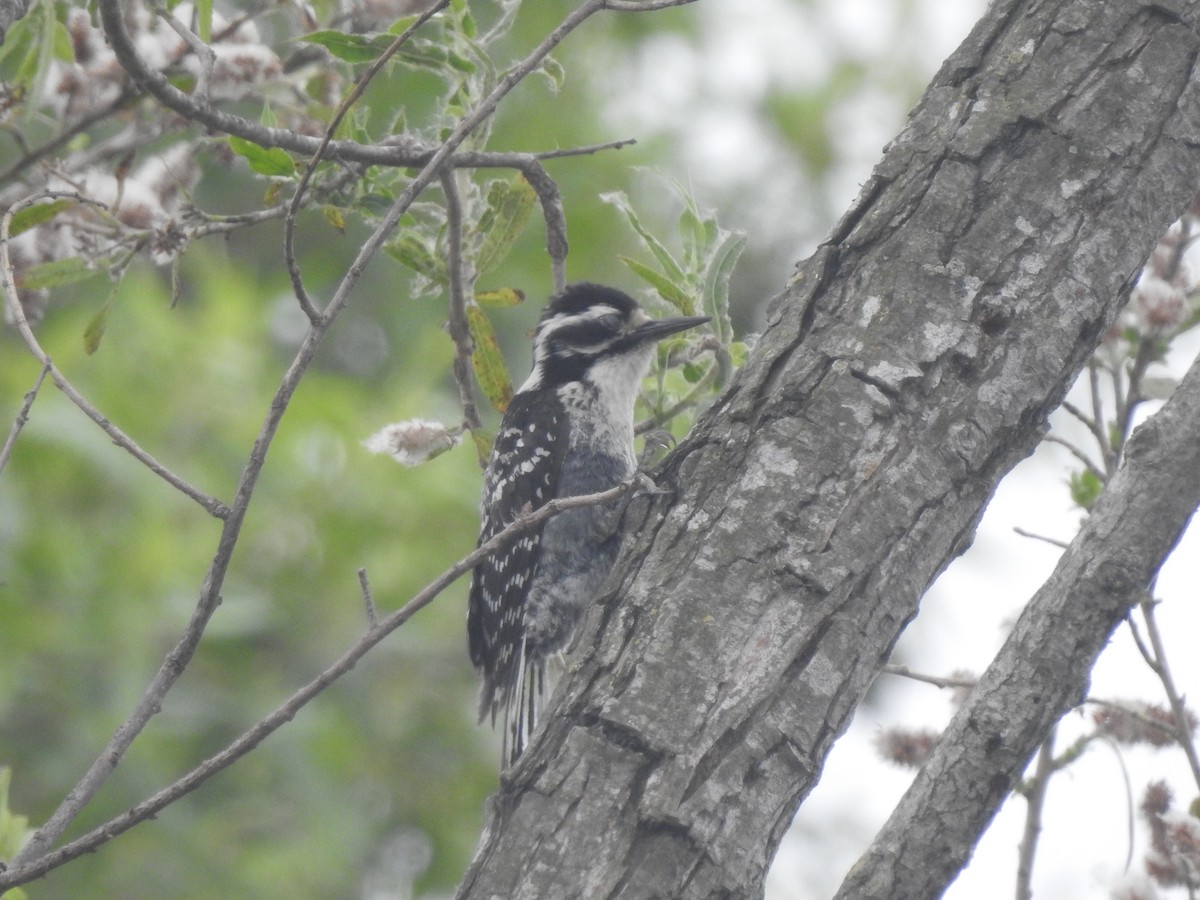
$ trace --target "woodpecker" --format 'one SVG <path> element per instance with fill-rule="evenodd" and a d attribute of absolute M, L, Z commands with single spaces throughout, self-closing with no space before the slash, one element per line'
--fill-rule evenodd
<path fill-rule="evenodd" d="M 479 544 L 503 530 L 524 511 L 536 509 L 555 498 L 592 494 L 614 487 L 635 474 L 633 406 L 659 340 L 709 321 L 707 317 L 650 318 L 631 297 L 611 287 L 577 282 L 549 300 L 535 329 L 532 372 L 515 394 L 502 419 L 484 476 Z M 525 533 L 475 567 L 469 597 L 467 627 L 470 658 L 482 677 L 478 719 L 503 720 L 503 762 L 511 764 L 520 756 L 534 728 L 545 689 L 545 662 L 550 656 L 569 647 L 577 621 L 597 593 L 614 562 L 620 537 L 613 527 L 615 502 L 563 511 Z"/>

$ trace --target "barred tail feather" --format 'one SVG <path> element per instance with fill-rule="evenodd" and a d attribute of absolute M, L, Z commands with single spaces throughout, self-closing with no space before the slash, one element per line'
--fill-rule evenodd
<path fill-rule="evenodd" d="M 495 711 L 503 705 L 502 766 L 512 765 L 521 756 L 537 724 L 545 689 L 545 665 L 542 659 L 529 660 L 526 654 L 526 640 L 522 639 L 519 645 L 519 652 L 508 681 L 502 690 L 497 690 L 491 704 L 494 725 Z"/>

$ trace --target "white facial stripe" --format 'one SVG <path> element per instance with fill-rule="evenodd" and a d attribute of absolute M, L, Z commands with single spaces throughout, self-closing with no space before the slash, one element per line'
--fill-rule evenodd
<path fill-rule="evenodd" d="M 608 316 L 619 316 L 620 312 L 609 304 L 601 304 L 589 308 L 582 312 L 568 315 L 564 314 L 558 314 L 540 324 L 538 328 L 539 333 L 551 333 L 566 327 L 582 324 Z"/>

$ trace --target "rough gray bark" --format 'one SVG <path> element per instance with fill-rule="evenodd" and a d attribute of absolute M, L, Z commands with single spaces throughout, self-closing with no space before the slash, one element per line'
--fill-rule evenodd
<path fill-rule="evenodd" d="M 744 897 L 757 895 L 780 838 L 929 583 L 967 544 L 997 481 L 1037 444 L 1056 405 L 1126 298 L 1131 280 L 1157 237 L 1195 193 L 1200 159 L 1196 3 L 999 0 L 940 72 L 852 209 L 776 301 L 750 364 L 669 461 L 662 478 L 676 493 L 634 506 L 617 591 L 597 608 L 583 637 L 597 648 L 577 655 L 540 737 L 502 783 L 460 897 Z M 936 896 L 931 892 L 865 894 L 861 896 Z"/>
<path fill-rule="evenodd" d="M 1092 667 L 1116 626 L 1144 596 L 1160 565 L 1175 545 L 1200 501 L 1200 362 L 1196 362 L 1164 408 L 1136 431 L 1126 448 L 1123 464 L 1049 579 L 1027 606 L 1006 642 L 955 717 L 895 811 L 837 893 L 837 900 L 862 900 L 879 897 L 936 897 L 970 856 L 972 848 L 1053 724 L 1084 697 Z"/>

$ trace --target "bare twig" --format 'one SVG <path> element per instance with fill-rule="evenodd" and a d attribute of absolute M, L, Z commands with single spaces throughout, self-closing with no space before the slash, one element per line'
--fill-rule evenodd
<path fill-rule="evenodd" d="M 42 144 L 28 150 L 0 173 L 0 184 L 8 184 L 22 171 L 42 159 L 55 153 L 75 138 L 95 125 L 108 119 L 123 108 L 141 96 L 140 92 L 126 86 L 111 102 L 77 120 L 54 137 Z"/>
<path fill-rule="evenodd" d="M 660 10 L 690 4 L 696 0 L 608 0 L 604 4 L 604 8 L 616 11 L 637 12 Z"/>
<path fill-rule="evenodd" d="M 566 260 L 568 248 L 566 219 L 560 192 L 557 185 L 538 159 L 531 157 L 516 166 L 538 195 L 547 229 L 547 252 L 550 259 L 555 294 L 561 292 L 566 287 Z"/>
<path fill-rule="evenodd" d="M 1017 535 L 1044 542 L 1060 549 L 1065 549 L 1069 546 L 1069 542 L 1064 541 L 1035 533 L 1018 526 L 1014 526 L 1013 530 Z"/>
<path fill-rule="evenodd" d="M 603 492 L 553 500 L 535 510 L 521 516 L 499 533 L 443 572 L 402 607 L 370 627 L 360 639 L 336 661 L 225 748 L 167 787 L 118 816 L 58 849 L 29 859 L 18 856 L 7 871 L 0 871 L 0 892 L 38 878 L 69 861 L 98 847 L 164 809 L 252 750 L 271 734 L 295 716 L 306 704 L 354 667 L 367 652 L 435 599 L 445 588 L 488 556 L 508 544 L 519 535 L 563 511 L 608 502 L 629 493 L 638 481 L 632 479 Z"/>
<path fill-rule="evenodd" d="M 369 584 L 367 572 L 365 568 L 358 568 L 357 573 L 361 592 L 366 612 L 369 629 L 373 629 L 377 627 L 379 623 L 377 607 L 374 601 L 371 589 Z"/>
<path fill-rule="evenodd" d="M 30 352 L 45 368 L 58 389 L 101 428 L 115 443 L 172 486 L 201 505 L 214 517 L 224 519 L 229 513 L 229 508 L 221 501 L 203 492 L 165 467 L 95 408 L 66 378 L 56 367 L 33 333 L 26 317 L 16 289 L 9 251 L 9 241 L 12 219 L 16 213 L 43 199 L 64 198 L 99 207 L 95 202 L 74 193 L 46 191 L 30 196 L 10 207 L 0 221 L 0 278 L 13 322 Z"/>
<path fill-rule="evenodd" d="M 719 366 L 714 363 L 686 395 L 666 410 L 656 413 L 637 423 L 635 427 L 635 434 L 642 434 L 669 422 L 681 413 L 697 404 L 702 394 L 711 388 L 717 377 Z"/>
<path fill-rule="evenodd" d="M 338 107 L 304 170 L 291 200 L 285 220 L 284 249 L 286 263 L 295 295 L 301 307 L 311 322 L 317 322 L 320 314 L 303 284 L 303 280 L 295 254 L 295 222 L 309 183 L 346 115 L 362 95 L 368 85 L 389 61 L 424 23 L 447 6 L 451 0 L 439 0 L 420 14 L 413 23 L 394 39 L 387 49 L 378 57 L 357 82 Z"/>
<path fill-rule="evenodd" d="M 155 14 L 167 24 L 180 38 L 197 58 L 200 64 L 197 79 L 192 93 L 202 99 L 206 104 L 210 102 L 210 84 L 216 56 L 211 46 L 202 41 L 199 36 L 177 18 L 157 0 L 151 0 L 151 5 Z"/>
<path fill-rule="evenodd" d="M 161 707 L 162 700 L 189 663 L 220 598 L 220 593 L 257 481 L 278 428 L 299 383 L 311 363 L 327 331 L 347 304 L 368 262 L 373 259 L 400 218 L 424 189 L 446 166 L 457 148 L 496 108 L 502 99 L 538 66 L 564 38 L 606 5 L 603 0 L 588 0 L 570 13 L 524 60 L 509 69 L 485 99 L 465 115 L 402 192 L 355 257 L 329 303 L 312 324 L 279 385 L 240 478 L 214 556 L 189 623 L 151 681 L 136 706 L 82 778 L 13 860 L 13 867 L 23 867 L 43 856 L 111 774 L 136 736 Z M 150 71 L 136 51 L 125 26 L 119 0 L 97 0 L 100 16 L 110 43 L 122 64 L 144 87 L 168 106 L 202 123 L 225 131 L 239 119 L 198 104 L 169 84 L 160 73 Z M 282 129 L 264 129 L 273 139 L 285 134 Z"/>
<path fill-rule="evenodd" d="M 1094 435 L 1096 434 L 1096 428 L 1094 420 L 1087 414 L 1068 400 L 1064 400 L 1061 405 L 1063 409 L 1070 414 L 1080 422 Z"/>
<path fill-rule="evenodd" d="M 1068 441 L 1055 435 L 1047 435 L 1045 441 L 1062 447 L 1083 464 L 1085 468 L 1099 479 L 1101 483 L 1107 482 L 1107 476 L 1105 472 L 1090 459 L 1085 452 Z"/>
<path fill-rule="evenodd" d="M 1128 387 L 1123 405 L 1116 407 L 1116 426 L 1118 430 L 1118 447 L 1123 448 L 1132 430 L 1134 413 L 1145 398 L 1142 394 L 1142 382 L 1149 366 L 1158 355 L 1158 343 L 1160 338 L 1152 333 L 1139 336 L 1136 354 L 1127 376 Z"/>
<path fill-rule="evenodd" d="M 633 138 L 626 138 L 598 144 L 540 152 L 532 154 L 537 160 L 542 161 L 593 154 L 606 150 L 622 149 L 636 144 L 637 140 Z"/>
<path fill-rule="evenodd" d="M 1110 436 L 1105 429 L 1099 383 L 1099 375 L 1094 356 L 1088 365 L 1090 398 L 1092 406 L 1091 425 L 1103 461 L 1105 472 L 1110 476 L 1117 470 L 1117 454 L 1113 446 Z M 1113 386 L 1119 408 L 1121 404 L 1122 389 L 1120 380 L 1119 367 L 1113 367 Z"/>
<path fill-rule="evenodd" d="M 1183 750 L 1196 784 L 1200 788 L 1200 760 L 1189 723 L 1190 719 L 1183 699 L 1177 690 L 1157 623 L 1155 613 L 1156 602 L 1148 593 L 1139 605 L 1153 655 L 1152 669 L 1161 682 L 1173 715 L 1174 725 L 1173 736 Z"/>
<path fill-rule="evenodd" d="M 447 253 L 449 312 L 447 329 L 455 348 L 455 355 L 452 367 L 462 406 L 465 426 L 473 432 L 481 428 L 482 423 L 474 395 L 471 360 L 474 348 L 469 329 L 466 310 L 468 289 L 465 285 L 473 283 L 473 273 L 466 271 L 462 253 L 462 204 L 456 181 L 456 172 L 443 172 L 440 179 L 446 201 L 447 229 Z"/>
<path fill-rule="evenodd" d="M 1025 824 L 1019 850 L 1016 891 L 1016 900 L 1032 900 L 1032 877 L 1033 865 L 1041 829 L 1042 815 L 1049 781 L 1055 769 L 1054 744 L 1056 729 L 1052 727 L 1039 752 L 1034 776 L 1025 795 L 1027 806 Z"/>
<path fill-rule="evenodd" d="M 977 680 L 972 679 L 937 676 L 919 672 L 902 665 L 894 664 L 887 664 L 880 670 L 884 673 L 906 678 L 945 689 L 974 689 Z"/>
<path fill-rule="evenodd" d="M 1125 788 L 1127 807 L 1126 825 L 1127 829 L 1127 853 L 1123 871 L 1127 872 L 1132 862 L 1134 850 L 1134 841 L 1135 821 L 1133 792 L 1131 779 L 1120 746 L 1111 738 L 1102 736 L 1101 741 L 1111 748 L 1117 760 Z"/>
<path fill-rule="evenodd" d="M 0 449 L 0 473 L 5 468 L 16 440 L 22 429 L 27 422 L 30 410 L 43 382 L 50 369 L 50 364 L 46 361 L 41 369 L 33 387 L 25 394 L 23 403 L 17 414 L 12 428 L 4 444 Z"/>

